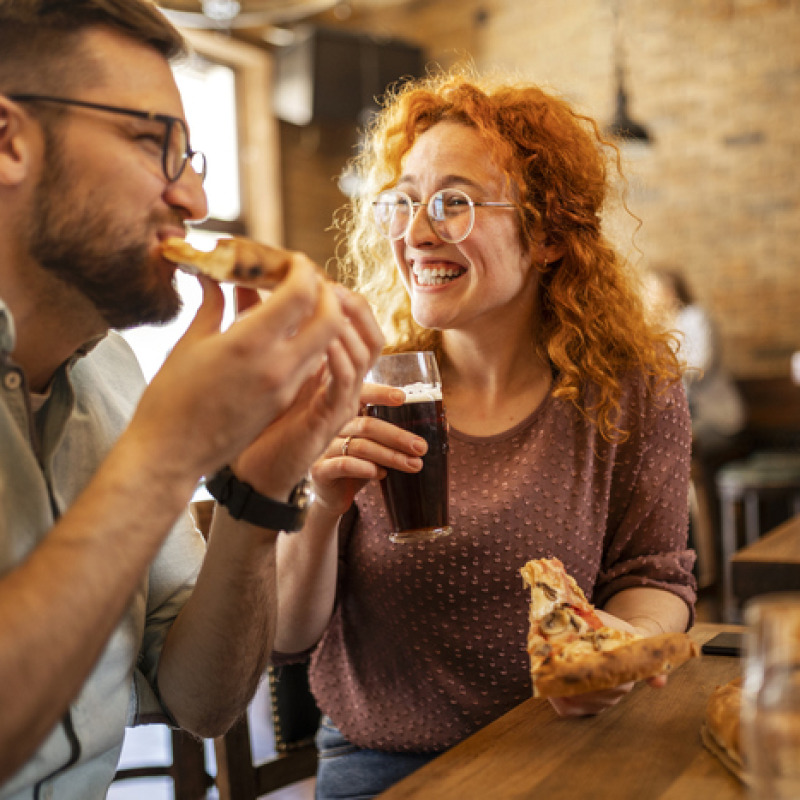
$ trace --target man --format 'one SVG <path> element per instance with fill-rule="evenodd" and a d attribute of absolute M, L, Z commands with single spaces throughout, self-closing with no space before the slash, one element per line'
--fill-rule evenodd
<path fill-rule="evenodd" d="M 305 257 L 294 255 L 287 280 L 222 333 L 223 296 L 217 284 L 202 278 L 204 299 L 195 319 L 148 388 L 117 328 L 169 319 L 179 307 L 171 265 L 157 254 L 160 240 L 184 233 L 186 222 L 206 215 L 202 159 L 189 148 L 181 100 L 168 62 L 183 46 L 179 35 L 146 0 L 0 0 L 0 798 L 103 798 L 115 771 L 125 726 L 155 711 L 200 736 L 220 735 L 247 706 L 270 653 L 274 622 L 274 553 L 276 537 L 300 516 L 295 488 L 344 421 L 356 411 L 360 383 L 383 341 L 364 302 L 324 281 Z M 207 550 L 184 511 L 199 481 L 230 464 L 217 493 L 233 510 L 218 505 Z M 226 500 L 226 487 L 241 490 L 243 481 L 257 492 L 239 509 Z"/>

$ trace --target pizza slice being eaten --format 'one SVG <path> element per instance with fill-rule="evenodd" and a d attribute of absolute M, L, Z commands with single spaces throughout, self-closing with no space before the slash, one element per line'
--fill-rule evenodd
<path fill-rule="evenodd" d="M 286 277 L 294 254 L 288 251 L 275 248 L 241 237 L 226 238 L 218 241 L 214 249 L 209 252 L 198 250 L 181 238 L 171 237 L 160 244 L 160 252 L 163 257 L 194 274 L 200 273 L 220 282 L 227 282 L 254 288 L 272 289 Z"/>
<path fill-rule="evenodd" d="M 521 570 L 521 574 L 531 593 L 527 649 L 529 654 L 534 697 L 562 697 L 614 688 L 628 682 L 641 680 L 671 671 L 699 653 L 698 645 L 685 633 L 670 633 L 647 637 L 605 626 L 576 582 L 566 571 L 561 561 L 553 558 L 529 561 Z"/>

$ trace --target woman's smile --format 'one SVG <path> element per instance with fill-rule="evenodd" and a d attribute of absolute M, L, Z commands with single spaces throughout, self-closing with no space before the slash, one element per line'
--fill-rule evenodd
<path fill-rule="evenodd" d="M 449 283 L 458 278 L 466 272 L 464 268 L 449 262 L 441 262 L 436 262 L 414 263 L 411 268 L 415 283 L 420 286 L 439 286 Z"/>

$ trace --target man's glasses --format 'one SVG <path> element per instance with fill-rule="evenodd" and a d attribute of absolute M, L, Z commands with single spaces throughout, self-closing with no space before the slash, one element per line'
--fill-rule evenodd
<path fill-rule="evenodd" d="M 162 142 L 162 167 L 164 175 L 169 183 L 177 181 L 183 173 L 188 163 L 196 173 L 202 181 L 206 179 L 207 168 L 206 156 L 201 152 L 190 149 L 188 131 L 184 121 L 178 117 L 139 110 L 53 96 L 33 94 L 17 94 L 7 96 L 15 102 L 38 102 L 53 103 L 84 108 L 123 115 L 145 120 L 158 122 L 166 126 Z"/>
<path fill-rule="evenodd" d="M 448 243 L 459 243 L 468 237 L 474 227 L 476 207 L 516 208 L 516 204 L 504 202 L 475 202 L 463 191 L 456 189 L 442 189 L 432 195 L 426 203 L 414 201 L 404 192 L 397 190 L 388 190 L 381 193 L 373 203 L 374 218 L 381 234 L 392 241 L 402 239 L 408 234 L 414 219 L 416 209 L 425 207 L 431 227 L 439 238 Z"/>

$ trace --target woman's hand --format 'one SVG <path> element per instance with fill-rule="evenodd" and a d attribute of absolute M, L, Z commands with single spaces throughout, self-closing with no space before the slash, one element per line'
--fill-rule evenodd
<path fill-rule="evenodd" d="M 550 698 L 550 703 L 560 716 L 586 716 L 595 715 L 615 705 L 632 690 L 635 684 L 630 682 L 610 689 L 596 692 L 590 692 L 563 698 Z M 596 609 L 597 614 L 605 626 L 641 635 L 647 635 L 642 631 L 637 629 L 626 621 L 602 610 Z M 661 688 L 667 684 L 667 675 L 660 675 L 646 680 L 652 688 Z"/>
<path fill-rule="evenodd" d="M 374 384 L 365 384 L 360 397 L 361 413 L 346 423 L 311 470 L 317 506 L 335 516 L 340 516 L 350 507 L 356 494 L 369 480 L 380 480 L 385 476 L 387 467 L 407 472 L 418 472 L 422 467 L 422 457 L 427 450 L 426 440 L 390 423 L 365 415 L 364 410 L 367 405 L 401 406 L 406 398 L 402 389 Z"/>

